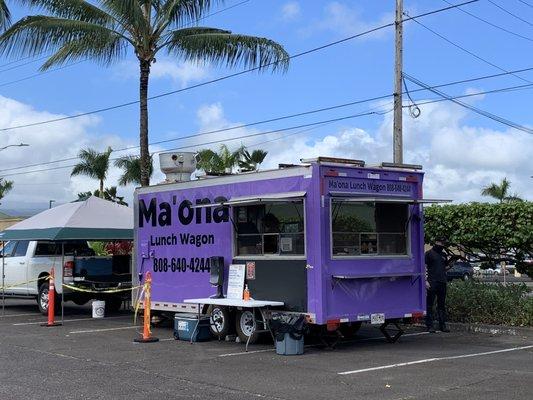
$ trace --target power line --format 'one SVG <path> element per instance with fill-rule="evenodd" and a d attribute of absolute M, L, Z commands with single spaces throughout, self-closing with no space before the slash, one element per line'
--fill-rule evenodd
<path fill-rule="evenodd" d="M 8 72 L 8 71 L 12 70 L 28 65 L 36 62 L 41 61 L 49 57 L 49 55 L 36 59 L 8 68 L 4 69 L 5 70 L 0 70 L 0 73 Z"/>
<path fill-rule="evenodd" d="M 386 95 L 378 96 L 344 103 L 310 110 L 271 118 L 238 125 L 230 127 L 207 131 L 149 143 L 150 146 L 161 144 L 203 136 L 212 134 L 225 132 L 233 130 L 247 128 L 272 122 L 276 122 L 288 119 L 344 108 L 369 102 L 383 100 L 392 96 L 391 93 Z M 506 72 L 464 79 L 432 86 L 432 88 L 439 88 L 472 82 L 499 77 L 521 72 L 532 71 L 533 67 L 530 67 Z M 59 159 L 41 163 L 30 164 L 3 169 L 0 172 L 4 172 L 28 168 L 38 166 L 48 165 L 61 162 L 77 160 L 79 157 L 75 156 L 73 157 Z M 136 145 L 112 150 L 115 153 L 140 148 Z M 419 89 L 411 90 L 410 94 L 426 90 L 421 88 Z M 406 90 L 403 94 L 407 94 Z"/>
<path fill-rule="evenodd" d="M 273 122 L 278 122 L 284 120 L 338 109 L 374 101 L 382 100 L 390 97 L 393 95 L 384 95 L 371 98 L 349 102 L 332 106 L 315 109 L 298 113 L 276 117 L 272 118 L 234 126 L 226 128 L 222 128 L 178 137 L 149 143 L 150 146 L 188 139 L 240 129 L 247 128 Z M 50 164 L 67 161 L 77 160 L 79 157 L 76 156 L 67 158 L 50 161 L 43 163 L 30 164 L 22 166 L 14 167 L 0 170 L 2 172 Z M 136 149 L 141 146 L 136 145 L 112 150 L 114 153 L 124 151 Z"/>
<path fill-rule="evenodd" d="M 533 83 L 529 83 L 531 84 L 526 84 L 515 86 L 484 91 L 477 92 L 454 96 L 451 98 L 455 99 L 459 99 L 479 96 L 482 95 L 490 94 L 507 92 L 523 90 L 528 89 L 533 89 Z M 419 106 L 429 104 L 445 101 L 447 101 L 450 99 L 440 97 L 438 98 L 424 101 L 420 102 L 418 100 L 415 104 Z M 413 91 L 409 91 L 412 93 L 421 90 L 429 90 L 427 89 L 418 89 Z M 407 108 L 411 105 L 407 105 L 403 108 Z"/>
<path fill-rule="evenodd" d="M 457 10 L 458 10 L 478 20 L 495 28 L 505 32 L 512 35 L 523 39 L 528 41 L 533 42 L 533 38 L 528 37 L 515 32 L 498 25 L 491 22 L 472 13 L 463 9 L 462 9 L 460 4 L 457 4 Z M 454 5 L 453 4 L 447 0 L 442 0 L 442 1 L 450 5 Z"/>
<path fill-rule="evenodd" d="M 204 146 L 212 144 L 222 143 L 224 142 L 260 136 L 269 134 L 282 132 L 330 123 L 343 121 L 359 117 L 373 115 L 380 115 L 380 113 L 373 111 L 361 113 L 342 117 L 310 123 L 293 126 L 286 128 L 277 129 L 273 130 L 250 134 L 232 138 L 227 138 L 191 145 L 184 146 L 153 153 L 156 154 L 165 151 L 180 150 L 178 149 Z M 3 174 L 2 177 L 21 175 L 39 172 L 43 172 L 68 168 L 73 168 L 75 164 L 70 165 L 61 166 L 42 169 L 8 174 Z M 115 158 L 111 158 L 110 161 L 113 161 L 119 159 L 119 157 Z"/>
<path fill-rule="evenodd" d="M 438 32 L 430 28 L 426 25 L 417 20 L 413 21 L 418 24 L 433 34 L 455 47 L 475 58 L 501 71 L 509 74 L 521 80 L 530 83 L 532 82 L 515 74 L 484 58 L 480 56 L 460 45 L 454 42 Z"/>
<path fill-rule="evenodd" d="M 479 109 L 457 100 L 458 99 L 508 91 L 528 89 L 533 88 L 533 83 L 516 86 L 497 89 L 487 91 L 455 96 L 450 96 L 435 89 L 444 85 L 429 86 L 404 73 L 404 77 L 422 87 L 422 88 L 411 91 L 411 93 L 428 90 L 439 95 L 441 98 L 416 103 L 422 105 L 444 101 L 451 101 L 487 117 L 517 129 L 521 130 L 532 134 L 533 130 L 512 122 L 503 118 Z M 273 130 L 231 138 L 227 138 L 195 144 L 182 146 L 155 152 L 152 154 L 157 154 L 162 152 L 179 150 L 203 146 L 254 137 L 308 127 L 318 128 L 332 123 L 363 116 L 376 115 L 385 115 L 393 110 L 387 110 L 381 112 L 371 111 L 343 117 L 322 121 Z M 3 176 L 13 176 L 63 169 L 75 167 L 75 163 L 74 164 L 43 169 L 7 174 L 3 174 Z M 312 129 L 301 131 L 286 136 L 292 136 Z M 49 163 L 32 164 L 31 166 L 45 165 Z M 4 170 L 5 171 L 24 168 L 22 167 L 13 168 Z M 273 139 L 263 143 L 267 143 L 279 139 Z M 109 159 L 112 161 L 119 159 L 120 157 Z"/>
<path fill-rule="evenodd" d="M 42 125 L 81 117 L 85 116 L 109 111 L 133 105 L 138 104 L 140 100 L 135 100 L 129 102 L 72 115 L 33 123 L 4 128 L 0 128 L 0 132 Z M 153 100 L 205 86 L 215 83 L 223 81 L 271 66 L 277 64 L 277 62 L 270 62 L 270 63 L 251 68 L 193 85 L 177 90 L 167 92 L 157 95 L 149 97 L 148 100 Z M 393 26 L 395 22 L 391 22 L 348 37 L 319 46 L 287 57 L 286 60 L 290 60 L 314 53 L 352 40 L 375 32 Z M 459 4 L 435 10 L 407 18 L 403 21 L 408 21 L 442 12 L 447 10 L 479 1 L 480 0 L 471 0 Z"/>
<path fill-rule="evenodd" d="M 0 68 L 4 68 L 3 67 L 18 63 L 18 62 L 26 60 L 30 58 L 37 57 L 45 53 L 44 52 L 34 55 L 30 55 L 20 58 L 16 60 L 11 61 L 4 64 L 0 65 Z"/>
<path fill-rule="evenodd" d="M 454 98 L 439 90 L 432 88 L 428 85 L 413 77 L 409 75 L 404 73 L 404 75 L 407 79 L 421 87 L 422 87 L 452 102 L 470 110 L 476 113 L 486 117 L 500 123 L 518 130 L 531 134 L 533 134 L 533 129 L 524 126 L 499 116 L 470 105 Z"/>
<path fill-rule="evenodd" d="M 533 23 L 511 12 L 504 7 L 500 5 L 492 0 L 486 0 L 490 3 L 499 9 L 517 19 L 531 26 L 533 26 Z"/>
<path fill-rule="evenodd" d="M 531 4 L 523 0 L 517 0 L 520 2 L 528 6 L 533 8 L 533 4 Z"/>
<path fill-rule="evenodd" d="M 86 59 L 82 60 L 65 65 L 52 69 L 39 72 L 35 74 L 28 76 L 15 80 L 3 83 L 0 83 L 0 87 L 3 87 L 31 79 L 42 75 L 54 72 L 65 69 L 84 62 L 88 60 Z"/>

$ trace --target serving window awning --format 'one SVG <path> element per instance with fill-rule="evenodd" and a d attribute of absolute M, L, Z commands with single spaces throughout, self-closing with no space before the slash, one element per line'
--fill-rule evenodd
<path fill-rule="evenodd" d="M 337 196 L 332 196 L 332 198 L 339 202 L 370 202 L 389 203 L 426 204 L 443 203 L 447 203 L 452 202 L 452 200 L 438 199 L 413 199 L 405 197 L 352 197 L 345 197 L 345 195 Z"/>
<path fill-rule="evenodd" d="M 217 203 L 203 204 L 197 204 L 191 208 L 205 208 L 209 207 L 230 206 L 249 204 L 258 203 L 262 203 L 283 202 L 300 200 L 304 198 L 307 192 L 303 191 L 297 191 L 295 192 L 291 192 L 277 193 L 258 195 L 249 196 L 235 197 L 227 201 Z"/>

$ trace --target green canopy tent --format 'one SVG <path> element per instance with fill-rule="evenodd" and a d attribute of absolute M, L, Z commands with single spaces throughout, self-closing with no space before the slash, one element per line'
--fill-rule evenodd
<path fill-rule="evenodd" d="M 40 240 L 62 242 L 62 257 L 64 257 L 64 242 L 74 240 L 102 241 L 121 240 L 133 240 L 133 209 L 91 195 L 87 200 L 69 203 L 49 209 L 16 224 L 1 232 L 0 237 L 1 242 L 13 240 Z M 2 301 L 4 298 L 4 264 L 2 256 Z"/>
<path fill-rule="evenodd" d="M 133 210 L 128 207 L 92 196 L 84 201 L 69 203 L 49 209 L 9 227 L 0 234 L 0 241 L 17 240 L 47 240 L 54 241 L 77 240 L 133 240 Z"/>

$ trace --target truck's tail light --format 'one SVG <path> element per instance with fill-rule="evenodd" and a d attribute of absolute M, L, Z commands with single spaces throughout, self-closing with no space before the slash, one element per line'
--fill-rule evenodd
<path fill-rule="evenodd" d="M 71 277 L 73 276 L 74 262 L 72 261 L 68 261 L 66 262 L 65 262 L 63 270 L 63 276 L 66 277 Z"/>
<path fill-rule="evenodd" d="M 336 331 L 340 326 L 340 319 L 333 319 L 331 320 L 327 320 L 327 331 L 330 332 Z"/>
<path fill-rule="evenodd" d="M 424 313 L 421 311 L 416 311 L 412 313 L 412 319 L 413 323 L 419 323 L 424 317 Z"/>

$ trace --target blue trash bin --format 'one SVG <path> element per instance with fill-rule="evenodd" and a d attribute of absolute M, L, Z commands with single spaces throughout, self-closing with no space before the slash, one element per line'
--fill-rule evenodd
<path fill-rule="evenodd" d="M 304 353 L 304 336 L 305 316 L 300 316 L 282 320 L 275 320 L 271 322 L 272 329 L 275 334 L 276 353 L 280 355 L 300 355 Z"/>

